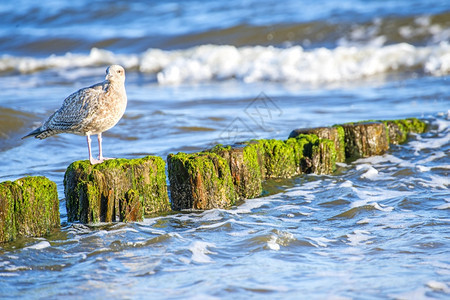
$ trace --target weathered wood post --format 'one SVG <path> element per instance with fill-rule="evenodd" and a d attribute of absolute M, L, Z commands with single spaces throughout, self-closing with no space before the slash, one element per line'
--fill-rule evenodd
<path fill-rule="evenodd" d="M 148 156 L 140 159 L 117 159 L 109 160 L 97 165 L 92 165 L 87 161 L 76 161 L 67 168 L 64 178 L 64 183 L 68 218 L 69 222 L 78 221 L 85 223 L 124 221 L 140 221 L 148 214 L 170 211 L 170 205 L 167 190 L 164 161 L 160 157 Z"/>
<path fill-rule="evenodd" d="M 189 154 L 184 153 L 170 154 L 167 159 L 172 203 L 173 210 L 192 209 L 197 209 L 228 208 L 235 204 L 238 198 L 238 194 L 236 193 L 228 162 L 225 159 L 214 153 L 203 152 L 199 153 Z"/>
<path fill-rule="evenodd" d="M 41 176 L 19 178 L 15 182 L 8 181 L 0 183 L 0 242 L 10 241 L 20 236 L 38 237 L 43 236 L 60 227 L 60 221 L 59 202 L 56 184 L 45 177 Z"/>

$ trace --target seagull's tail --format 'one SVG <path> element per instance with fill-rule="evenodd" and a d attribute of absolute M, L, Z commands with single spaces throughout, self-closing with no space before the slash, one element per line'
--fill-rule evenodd
<path fill-rule="evenodd" d="M 42 126 L 38 128 L 29 133 L 23 137 L 21 138 L 23 139 L 34 136 L 36 138 L 43 139 L 55 134 L 56 133 L 51 130 L 45 129 L 43 129 Z"/>
<path fill-rule="evenodd" d="M 29 133 L 23 137 L 21 138 L 23 139 L 34 136 L 35 137 L 37 138 L 37 134 L 38 136 L 41 132 L 42 134 L 42 127 L 40 127 L 36 129 Z"/>

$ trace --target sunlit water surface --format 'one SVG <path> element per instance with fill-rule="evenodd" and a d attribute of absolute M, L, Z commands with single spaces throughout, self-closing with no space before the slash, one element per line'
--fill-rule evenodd
<path fill-rule="evenodd" d="M 0 298 L 137 299 L 147 298 L 240 299 L 256 298 L 355 299 L 403 299 L 448 298 L 450 294 L 450 221 L 449 168 L 450 38 L 449 5 L 444 1 L 372 1 L 322 1 L 307 4 L 297 1 L 270 2 L 210 1 L 177 1 L 158 3 L 116 1 L 114 5 L 101 2 L 20 1 L 20 11 L 16 0 L 0 4 L 0 137 L 0 181 L 13 180 L 28 175 L 43 175 L 58 183 L 62 229 L 46 238 L 23 238 L 0 246 Z M 105 156 L 133 158 L 156 154 L 164 158 L 170 153 L 202 151 L 218 143 L 226 144 L 254 138 L 287 138 L 292 129 L 372 119 L 424 118 L 431 128 L 426 134 L 412 136 L 407 144 L 392 147 L 385 155 L 340 164 L 334 174 L 325 176 L 309 175 L 267 182 L 264 187 L 266 196 L 248 200 L 230 209 L 199 212 L 176 212 L 165 216 L 149 217 L 142 222 L 86 225 L 68 223 L 64 199 L 63 178 L 66 167 L 73 161 L 87 158 L 86 140 L 81 136 L 61 135 L 43 140 L 21 139 L 62 104 L 63 98 L 80 88 L 102 80 L 107 64 L 120 63 L 127 68 L 126 86 L 129 100 L 126 113 L 117 126 L 103 135 Z"/>

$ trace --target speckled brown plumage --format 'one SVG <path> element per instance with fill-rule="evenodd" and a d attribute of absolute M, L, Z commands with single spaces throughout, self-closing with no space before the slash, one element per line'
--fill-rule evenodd
<path fill-rule="evenodd" d="M 122 66 L 117 65 L 113 65 L 107 68 L 105 81 L 86 88 L 81 89 L 67 97 L 64 101 L 62 106 L 46 120 L 42 126 L 36 129 L 24 137 L 35 136 L 36 138 L 43 139 L 56 134 L 63 133 L 69 133 L 87 136 L 90 163 L 97 163 L 101 162 L 105 159 L 102 155 L 101 144 L 101 133 L 115 126 L 123 115 L 125 111 L 127 103 L 127 99 L 124 82 L 125 82 L 125 72 Z M 90 147 L 91 141 L 89 136 L 97 133 L 99 144 L 99 156 L 98 161 L 92 158 Z"/>

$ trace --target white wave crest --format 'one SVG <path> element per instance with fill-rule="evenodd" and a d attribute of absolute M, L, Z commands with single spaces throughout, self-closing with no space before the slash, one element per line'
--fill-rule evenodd
<path fill-rule="evenodd" d="M 191 261 L 198 263 L 214 263 L 213 259 L 208 256 L 208 254 L 217 254 L 217 253 L 210 251 L 208 248 L 216 247 L 215 244 L 201 241 L 195 241 L 189 246 L 189 251 L 191 251 L 192 253 Z"/>
<path fill-rule="evenodd" d="M 46 69 L 60 69 L 82 67 L 91 67 L 116 63 L 147 73 L 154 74 L 159 84 L 170 84 L 193 83 L 215 80 L 237 79 L 246 82 L 268 81 L 310 83 L 311 84 L 358 80 L 370 76 L 392 72 L 413 70 L 436 76 L 450 75 L 450 45 L 447 41 L 435 45 L 423 47 L 417 47 L 404 43 L 385 46 L 376 46 L 356 47 L 344 46 L 333 49 L 319 48 L 306 51 L 300 46 L 285 48 L 258 46 L 238 47 L 226 45 L 203 45 L 183 50 L 166 51 L 159 49 L 150 49 L 141 54 L 115 54 L 109 51 L 94 48 L 88 55 L 66 53 L 61 56 L 53 55 L 47 58 L 15 57 L 7 55 L 0 57 L 0 72 L 17 71 L 21 73 L 28 73 Z"/>
<path fill-rule="evenodd" d="M 118 63 L 123 65 L 127 68 L 134 67 L 139 63 L 138 55 L 117 55 L 110 51 L 93 48 L 88 55 L 68 53 L 62 56 L 52 55 L 46 58 L 22 57 L 18 57 L 7 55 L 0 56 L 0 72 L 15 71 L 22 73 L 30 73 L 50 69 L 60 69 L 86 67 L 92 67 L 102 65 L 106 65 Z"/>

